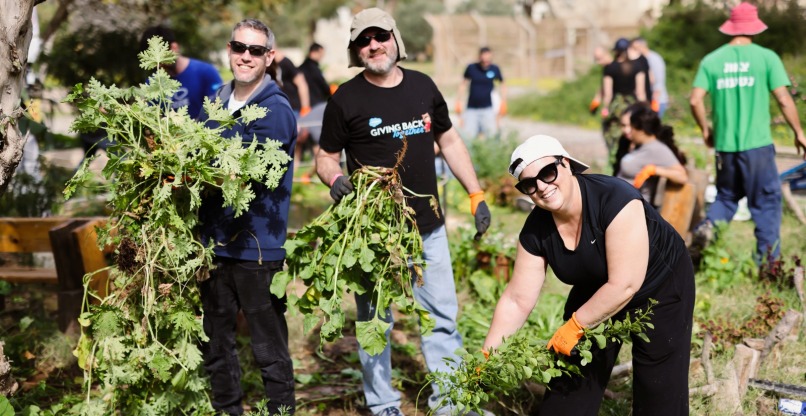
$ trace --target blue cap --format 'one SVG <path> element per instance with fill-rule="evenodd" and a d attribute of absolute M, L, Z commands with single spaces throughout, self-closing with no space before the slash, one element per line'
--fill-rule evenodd
<path fill-rule="evenodd" d="M 626 38 L 619 38 L 616 42 L 614 48 L 615 51 L 620 52 L 626 51 L 629 47 L 630 43 Z"/>

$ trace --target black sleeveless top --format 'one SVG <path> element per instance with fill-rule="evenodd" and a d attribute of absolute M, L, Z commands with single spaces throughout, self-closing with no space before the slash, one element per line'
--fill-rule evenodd
<path fill-rule="evenodd" d="M 564 319 L 570 319 L 571 314 L 591 298 L 596 291 L 608 280 L 607 269 L 606 244 L 619 244 L 618 238 L 606 242 L 605 231 L 617 214 L 632 200 L 639 200 L 643 202 L 650 247 L 646 276 L 641 287 L 625 309 L 636 307 L 644 304 L 664 281 L 671 276 L 674 265 L 686 252 L 685 243 L 671 225 L 667 223 L 653 207 L 644 201 L 639 191 L 623 180 L 610 176 L 594 174 L 577 174 L 582 200 L 582 228 L 578 246 L 573 251 L 566 248 L 549 211 L 535 207 L 528 217 L 519 237 L 521 244 L 527 252 L 546 259 L 547 263 L 562 282 L 573 286 L 565 306 Z"/>

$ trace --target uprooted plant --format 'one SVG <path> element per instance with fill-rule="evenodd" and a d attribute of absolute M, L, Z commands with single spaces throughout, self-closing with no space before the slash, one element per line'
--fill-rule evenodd
<path fill-rule="evenodd" d="M 570 374 L 579 374 L 579 366 L 569 358 L 561 354 L 557 354 L 546 347 L 547 341 L 536 337 L 528 327 L 524 327 L 506 340 L 486 358 L 481 351 L 473 353 L 466 351 L 459 351 L 461 361 L 445 358 L 452 368 L 452 372 L 431 372 L 427 377 L 428 383 L 435 383 L 443 394 L 444 401 L 467 410 L 480 412 L 483 406 L 491 401 L 511 394 L 528 381 L 546 386 L 552 379 Z M 584 334 L 575 348 L 575 354 L 580 356 L 579 365 L 587 365 L 593 359 L 592 348 L 604 348 L 610 342 L 629 343 L 634 335 L 649 343 L 646 333 L 647 328 L 655 328 L 649 319 L 656 301 L 652 298 L 646 310 L 638 310 L 631 314 L 627 313 L 622 320 L 610 320 L 593 328 L 585 329 Z"/>
<path fill-rule="evenodd" d="M 376 310 L 371 320 L 356 323 L 357 340 L 369 354 L 379 354 L 386 346 L 386 333 L 391 324 L 384 320 L 389 306 L 395 304 L 401 313 L 419 315 L 422 333 L 428 333 L 434 326 L 434 322 L 425 309 L 413 299 L 413 284 L 423 285 L 422 240 L 414 220 L 414 212 L 407 202 L 408 197 L 430 197 L 432 209 L 438 212 L 434 196 L 417 195 L 403 186 L 397 168 L 406 150 L 405 138 L 404 147 L 398 155 L 398 164 L 392 168 L 365 166 L 354 171 L 350 178 L 355 190 L 299 231 L 295 237 L 286 242 L 288 270 L 274 276 L 271 291 L 281 298 L 289 282 L 295 278 L 300 278 L 308 290 L 300 297 L 289 293 L 289 304 L 304 313 L 304 331 L 309 332 L 321 322 L 320 337 L 322 343 L 340 338 L 345 321 L 343 297 L 346 291 L 362 294 L 370 293 Z"/>
<path fill-rule="evenodd" d="M 153 37 L 146 51 L 140 54 L 141 67 L 155 71 L 146 84 L 126 89 L 103 85 L 92 79 L 86 87 L 76 86 L 67 100 L 77 104 L 81 113 L 71 127 L 76 131 L 104 130 L 112 144 L 108 149 L 109 160 L 101 173 L 105 181 L 98 184 L 107 191 L 112 213 L 107 226 L 99 231 L 99 245 L 115 247 L 117 261 L 110 269 L 109 295 L 102 298 L 88 289 L 89 275 L 85 280 L 85 300 L 80 320 L 82 334 L 75 352 L 85 373 L 86 400 L 73 411 L 83 414 L 209 414 L 213 412 L 200 366 L 202 358 L 198 345 L 206 339 L 202 328 L 201 305 L 195 277 L 211 266 L 213 244 L 203 246 L 194 233 L 204 192 L 222 192 L 225 206 L 232 206 L 236 216 L 243 213 L 254 196 L 251 181 L 261 182 L 270 188 L 277 187 L 290 159 L 279 143 L 271 140 L 261 143 L 254 139 L 245 146 L 240 137 L 224 138 L 221 132 L 237 123 L 247 123 L 265 116 L 266 110 L 253 106 L 245 107 L 237 121 L 218 102 L 205 101 L 204 110 L 214 126 L 191 119 L 185 108 L 171 109 L 171 98 L 180 86 L 160 67 L 176 59 L 167 44 Z M 64 190 L 67 198 L 79 187 L 95 182 L 87 160 Z"/>

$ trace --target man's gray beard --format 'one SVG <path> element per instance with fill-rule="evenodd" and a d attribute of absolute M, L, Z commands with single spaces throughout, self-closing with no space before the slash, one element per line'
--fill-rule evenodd
<path fill-rule="evenodd" d="M 369 72 L 376 75 L 385 75 L 389 73 L 394 68 L 395 64 L 394 60 L 389 59 L 383 64 L 369 64 L 365 62 L 365 69 Z"/>

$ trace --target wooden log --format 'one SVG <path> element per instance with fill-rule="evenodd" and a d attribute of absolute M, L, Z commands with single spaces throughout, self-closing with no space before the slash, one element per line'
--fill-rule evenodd
<path fill-rule="evenodd" d="M 716 394 L 718 390 L 718 385 L 714 383 L 692 388 L 689 389 L 689 396 L 704 396 L 708 397 Z"/>
<path fill-rule="evenodd" d="M 721 404 L 721 408 L 725 410 L 725 414 L 739 415 L 743 415 L 739 390 L 739 385 L 737 373 L 734 361 L 730 361 L 726 366 L 726 377 L 718 386 L 717 392 L 715 393 L 717 402 Z"/>
<path fill-rule="evenodd" d="M 756 350 L 761 351 L 763 350 L 765 341 L 764 339 L 756 338 L 746 338 L 743 340 L 743 344 L 751 348 Z"/>
<path fill-rule="evenodd" d="M 4 354 L 4 342 L 0 340 L 0 396 L 7 397 L 11 396 L 18 390 L 19 386 L 12 373 L 12 369 L 10 363 Z"/>
<path fill-rule="evenodd" d="M 806 217 L 803 212 L 798 203 L 794 198 L 791 191 L 790 187 L 787 183 L 783 183 L 781 187 L 783 197 L 788 207 L 793 211 L 797 218 L 802 224 L 806 225 Z"/>
<path fill-rule="evenodd" d="M 806 313 L 806 295 L 804 292 L 804 267 L 799 265 L 795 267 L 794 274 L 793 278 L 796 289 L 801 302 L 803 312 Z"/>
<path fill-rule="evenodd" d="M 764 347 L 760 356 L 760 363 L 762 363 L 777 344 L 795 330 L 802 317 L 802 314 L 794 310 L 789 310 L 768 335 L 765 339 Z"/>
<path fill-rule="evenodd" d="M 713 343 L 712 336 L 711 332 L 706 332 L 703 344 L 701 360 L 702 360 L 702 365 L 705 372 L 706 381 L 709 385 L 715 383 L 714 374 L 710 359 L 710 354 Z"/>
<path fill-rule="evenodd" d="M 760 352 L 744 345 L 736 345 L 733 361 L 738 384 L 737 386 L 738 390 L 739 398 L 743 398 L 746 392 L 749 379 L 755 377 L 760 363 Z"/>
<path fill-rule="evenodd" d="M 611 380 L 623 377 L 629 376 L 632 371 L 633 365 L 632 361 L 630 361 L 625 363 L 615 366 L 611 372 L 611 377 L 610 375 Z"/>

